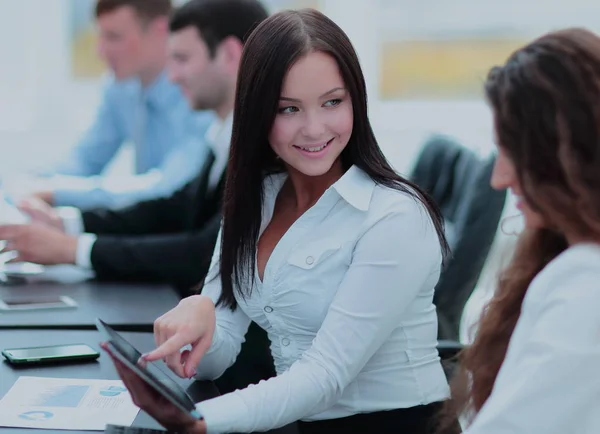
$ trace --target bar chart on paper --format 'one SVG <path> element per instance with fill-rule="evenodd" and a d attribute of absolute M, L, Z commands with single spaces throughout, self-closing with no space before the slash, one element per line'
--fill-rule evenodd
<path fill-rule="evenodd" d="M 33 401 L 30 405 L 34 406 L 49 407 L 78 407 L 83 398 L 90 389 L 90 386 L 82 385 L 66 385 L 51 387 L 43 391 L 41 391 L 39 395 L 34 397 Z"/>
<path fill-rule="evenodd" d="M 47 429 L 103 430 L 107 424 L 130 426 L 139 411 L 133 403 L 127 390 L 120 380 L 101 380 L 31 377 L 22 376 L 18 379 L 10 390 L 0 401 L 0 426 Z"/>

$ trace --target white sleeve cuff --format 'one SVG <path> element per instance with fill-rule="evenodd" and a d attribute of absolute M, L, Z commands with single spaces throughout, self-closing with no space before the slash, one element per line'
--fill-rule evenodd
<path fill-rule="evenodd" d="M 98 237 L 94 234 L 85 233 L 80 235 L 77 240 L 76 259 L 76 265 L 83 268 L 88 269 L 92 269 L 91 258 L 91 254 L 92 248 Z"/>
<path fill-rule="evenodd" d="M 59 216 L 62 220 L 65 233 L 69 235 L 81 235 L 84 231 L 84 225 L 82 216 L 80 210 L 74 207 L 65 206 L 55 208 Z"/>
<path fill-rule="evenodd" d="M 238 424 L 232 423 L 232 419 L 237 421 L 241 420 L 247 422 L 246 416 L 248 409 L 241 397 L 237 393 L 237 391 L 211 399 L 200 402 L 196 404 L 196 408 L 200 415 L 204 418 L 207 428 L 207 434 L 224 434 L 232 432 L 237 432 L 236 428 L 243 428 L 235 425 L 244 425 L 244 423 Z"/>

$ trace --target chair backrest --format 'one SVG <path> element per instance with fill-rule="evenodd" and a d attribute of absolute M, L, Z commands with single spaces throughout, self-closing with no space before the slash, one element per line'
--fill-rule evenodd
<path fill-rule="evenodd" d="M 506 198 L 506 191 L 495 191 L 490 185 L 490 179 L 495 160 L 495 155 L 482 161 L 474 152 L 443 136 L 436 136 L 426 143 L 413 172 L 412 180 L 427 191 L 440 207 L 447 226 L 447 234 L 452 251 L 452 255 L 443 270 L 436 288 L 434 299 L 438 312 L 439 324 L 439 339 L 449 339 L 458 340 L 460 320 L 464 307 L 475 287 L 495 236 Z"/>

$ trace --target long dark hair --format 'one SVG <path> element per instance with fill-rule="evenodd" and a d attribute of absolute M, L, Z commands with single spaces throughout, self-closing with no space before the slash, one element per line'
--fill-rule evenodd
<path fill-rule="evenodd" d="M 242 287 L 253 280 L 256 248 L 261 224 L 263 197 L 263 181 L 266 174 L 285 170 L 269 145 L 268 136 L 275 118 L 283 80 L 290 67 L 301 57 L 312 51 L 328 53 L 336 60 L 352 101 L 354 121 L 352 136 L 340 157 L 345 170 L 354 164 L 364 171 L 377 183 L 406 192 L 422 202 L 429 212 L 434 223 L 445 255 L 448 249 L 444 234 L 442 216 L 432 200 L 415 185 L 398 175 L 387 162 L 377 143 L 367 116 L 367 101 L 365 81 L 354 49 L 346 34 L 335 23 L 318 11 L 306 9 L 298 11 L 284 11 L 273 15 L 261 23 L 248 38 L 243 51 L 237 84 L 232 137 L 224 198 L 220 269 L 223 292 L 218 302 L 235 310 L 237 304 L 234 295 L 234 285 L 242 298 L 250 293 Z"/>
<path fill-rule="evenodd" d="M 568 247 L 566 235 L 597 240 L 600 234 L 600 109 L 600 38 L 585 29 L 569 29 L 547 34 L 512 54 L 504 66 L 493 68 L 488 75 L 485 90 L 494 114 L 498 143 L 514 164 L 526 201 L 543 217 L 545 229 L 526 229 L 521 236 L 510 264 L 501 276 L 496 293 L 482 313 L 476 337 L 471 346 L 460 355 L 460 369 L 453 383 L 453 399 L 447 413 L 450 419 L 458 413 L 476 414 L 489 397 L 515 328 L 528 287 L 541 270 Z"/>

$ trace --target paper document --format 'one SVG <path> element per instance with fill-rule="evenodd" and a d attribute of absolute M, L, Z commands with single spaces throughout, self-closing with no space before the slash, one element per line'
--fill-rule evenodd
<path fill-rule="evenodd" d="M 120 380 L 99 380 L 31 377 L 22 376 L 18 379 L 10 390 L 0 401 L 0 427 L 17 427 L 43 429 L 104 431 L 106 424 L 123 425 L 128 426 L 132 424 L 139 410 L 133 403 L 127 390 Z"/>

